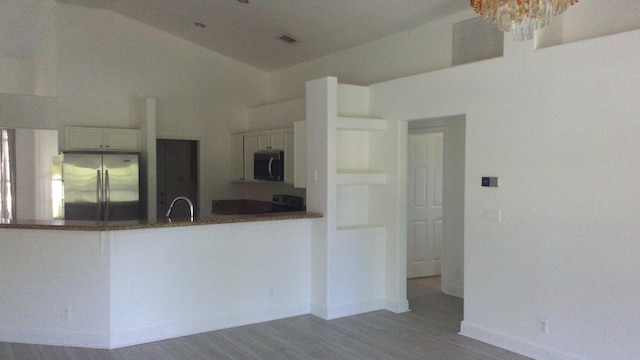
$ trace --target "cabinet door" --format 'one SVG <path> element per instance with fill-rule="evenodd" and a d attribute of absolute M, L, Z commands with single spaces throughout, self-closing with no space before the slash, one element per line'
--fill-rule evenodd
<path fill-rule="evenodd" d="M 257 133 L 257 150 L 284 150 L 284 143 L 283 130 L 273 130 L 271 131 L 266 131 Z"/>
<path fill-rule="evenodd" d="M 135 129 L 104 129 L 104 144 L 105 150 L 111 150 L 138 151 L 140 147 L 140 131 Z"/>
<path fill-rule="evenodd" d="M 270 133 L 268 132 L 259 132 L 261 133 L 257 133 L 257 150 L 264 150 L 271 149 L 271 142 Z"/>
<path fill-rule="evenodd" d="M 258 147 L 258 136 L 256 133 L 244 134 L 244 176 L 245 180 L 254 180 L 254 154 Z"/>
<path fill-rule="evenodd" d="M 71 127 L 67 127 L 65 130 L 65 146 L 67 150 L 104 150 L 103 145 L 103 129 L 99 128 Z"/>
<path fill-rule="evenodd" d="M 283 132 L 284 146 L 284 163 L 285 167 L 284 172 L 284 182 L 290 184 L 294 184 L 294 165 L 295 161 L 294 146 L 294 134 L 293 129 L 288 129 Z"/>
<path fill-rule="evenodd" d="M 270 146 L 271 149 L 284 150 L 285 148 L 285 143 L 284 134 L 283 130 L 276 130 L 274 131 L 270 131 L 270 139 L 271 143 Z"/>
<path fill-rule="evenodd" d="M 230 166 L 231 170 L 231 176 L 232 180 L 244 180 L 244 141 L 243 134 L 236 134 L 231 136 L 231 162 Z"/>

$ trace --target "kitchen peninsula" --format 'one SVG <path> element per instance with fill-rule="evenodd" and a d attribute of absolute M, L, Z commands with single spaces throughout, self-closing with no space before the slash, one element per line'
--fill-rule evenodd
<path fill-rule="evenodd" d="M 322 214 L 300 212 L 213 216 L 192 222 L 188 221 L 53 222 L 21 221 L 0 225 L 0 287 L 3 295 L 0 299 L 0 339 L 6 341 L 104 348 L 114 348 L 235 326 L 309 313 L 311 300 L 311 223 Z"/>

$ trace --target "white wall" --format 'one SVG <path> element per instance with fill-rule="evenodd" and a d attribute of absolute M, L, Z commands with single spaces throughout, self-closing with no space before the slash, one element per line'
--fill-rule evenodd
<path fill-rule="evenodd" d="M 52 10 L 55 5 L 54 1 L 32 0 L 4 0 L 1 5 L 0 18 L 0 75 L 0 93 L 45 96 L 56 96 L 56 74 L 55 67 L 56 63 L 55 22 L 55 11 Z"/>
<path fill-rule="evenodd" d="M 303 97 L 305 82 L 328 76 L 337 76 L 341 83 L 366 85 L 450 67 L 452 63 L 452 28 L 454 23 L 479 16 L 470 9 L 453 16 L 390 36 L 297 65 L 271 74 L 270 101 Z M 640 28 L 640 3 L 636 0 L 613 0 L 580 2 L 570 7 L 564 15 L 552 22 L 551 26 L 559 27 L 560 38 L 544 41 L 545 46 L 593 38 Z M 511 35 L 506 33 L 505 46 L 513 45 Z M 531 42 L 524 42 L 524 46 L 532 47 Z"/>
<path fill-rule="evenodd" d="M 210 200 L 227 196 L 232 191 L 229 185 L 229 133 L 246 128 L 246 115 L 248 107 L 265 101 L 268 83 L 268 74 L 109 11 L 62 4 L 51 7 L 56 12 L 57 84 L 57 98 L 0 94 L 0 126 L 60 129 L 60 144 L 64 144 L 64 126 L 141 127 L 145 120 L 139 108 L 144 105 L 143 98 L 155 98 L 157 103 L 157 136 L 167 138 L 184 138 L 201 140 L 203 164 L 201 203 L 206 211 Z M 52 3 L 52 0 L 38 0 L 44 3 Z"/>
<path fill-rule="evenodd" d="M 640 30 L 457 67 L 373 85 L 374 111 L 390 119 L 403 120 L 420 119 L 466 113 L 465 266 L 465 306 L 462 333 L 540 359 L 631 359 L 638 355 L 637 325 L 640 321 L 640 308 L 635 301 L 640 295 L 637 278 L 640 268 L 636 258 L 640 251 L 638 216 L 640 212 L 640 171 L 637 165 L 637 155 L 640 151 L 637 95 L 640 91 L 640 50 L 636 45 L 640 40 Z M 481 188 L 481 176 L 500 176 L 500 188 Z M 484 220 L 484 210 L 502 209 L 502 223 Z M 549 335 L 540 333 L 537 327 L 539 319 L 548 319 Z"/>
<path fill-rule="evenodd" d="M 1 341 L 98 347 L 107 347 L 109 337 L 110 293 L 109 286 L 109 254 L 103 252 L 100 232 L 66 231 L 52 231 L 13 229 L 1 229 L 0 234 L 0 285 L 3 294 L 0 298 L 0 337 Z"/>
<path fill-rule="evenodd" d="M 111 348 L 214 330 L 309 313 L 310 299 L 310 241 L 309 236 L 310 220 L 287 220 L 138 230 L 114 232 L 111 241 L 111 331 L 112 335 Z"/>
<path fill-rule="evenodd" d="M 588 1 L 577 3 L 569 8 L 566 13 L 562 16 L 563 32 L 563 42 L 565 43 L 587 39 L 605 35 L 609 35 L 621 32 L 640 28 L 640 2 L 633 0 L 610 0 L 606 1 Z"/>
<path fill-rule="evenodd" d="M 445 68 L 451 66 L 453 32 L 452 23 L 474 17 L 474 12 L 470 10 L 433 23 L 424 25 L 407 31 L 303 63 L 271 74 L 271 85 L 270 96 L 273 101 L 296 98 L 304 95 L 306 81 L 329 76 L 336 76 L 342 84 L 367 85 L 378 82 Z"/>

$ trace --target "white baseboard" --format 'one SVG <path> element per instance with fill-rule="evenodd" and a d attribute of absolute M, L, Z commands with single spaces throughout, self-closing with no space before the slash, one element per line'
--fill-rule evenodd
<path fill-rule="evenodd" d="M 285 307 L 271 308 L 244 313 L 233 314 L 196 321 L 176 324 L 164 324 L 152 327 L 119 331 L 113 331 L 109 334 L 100 335 L 86 334 L 69 334 L 61 332 L 53 332 L 7 329 L 0 328 L 0 342 L 10 342 L 62 346 L 69 346 L 106 349 L 112 349 L 173 338 L 222 329 L 302 315 L 309 314 L 310 310 L 308 303 L 286 306 Z"/>
<path fill-rule="evenodd" d="M 224 316 L 215 317 L 199 321 L 189 322 L 178 324 L 169 324 L 148 328 L 124 331 L 112 334 L 110 346 L 111 349 L 140 344 L 184 336 L 240 326 L 286 318 L 300 315 L 309 314 L 310 309 L 308 303 L 303 304 L 293 305 L 284 308 L 271 308 L 260 311 L 256 311 L 247 313 L 231 314 Z"/>
<path fill-rule="evenodd" d="M 326 307 L 326 306 L 316 304 L 312 304 L 311 307 L 311 314 L 325 320 L 328 320 L 328 311 Z"/>
<path fill-rule="evenodd" d="M 462 287 L 458 286 L 450 286 L 448 287 L 443 287 L 442 289 L 443 293 L 460 298 L 464 298 L 464 290 Z"/>
<path fill-rule="evenodd" d="M 539 360 L 581 360 L 580 358 L 533 344 L 502 334 L 477 326 L 466 321 L 461 322 L 461 329 L 459 334 L 467 337 L 499 347 L 513 352 Z"/>
<path fill-rule="evenodd" d="M 355 303 L 351 303 L 327 308 L 326 315 L 327 315 L 326 319 L 329 320 L 349 316 L 360 314 L 373 311 L 380 310 L 384 309 L 385 302 L 382 298 L 377 300 L 373 300 Z"/>
<path fill-rule="evenodd" d="M 395 313 L 401 313 L 410 311 L 409 307 L 409 303 L 407 299 L 399 300 L 391 300 L 387 299 L 385 302 L 385 309 Z"/>

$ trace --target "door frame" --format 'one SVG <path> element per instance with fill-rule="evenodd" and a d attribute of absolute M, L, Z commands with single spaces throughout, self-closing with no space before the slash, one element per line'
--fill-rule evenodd
<path fill-rule="evenodd" d="M 444 127 L 444 178 L 443 213 L 453 212 L 456 216 L 446 215 L 448 224 L 445 228 L 445 239 L 443 243 L 442 278 L 442 291 L 447 294 L 463 298 L 464 292 L 464 210 L 465 165 L 464 161 L 453 168 L 446 163 L 453 160 L 450 153 L 453 139 L 455 125 L 460 128 L 462 139 L 458 139 L 458 149 L 466 159 L 465 148 L 466 114 L 459 114 L 432 118 L 403 120 L 399 129 L 399 181 L 398 185 L 399 191 L 399 224 L 398 233 L 400 244 L 399 264 L 398 274 L 404 283 L 400 285 L 400 291 L 403 287 L 406 295 L 407 263 L 407 223 L 408 181 L 407 177 L 408 159 L 408 139 L 409 131 L 440 127 Z M 462 194 L 456 198 L 449 195 L 452 186 L 448 178 L 451 174 L 455 174 L 456 189 L 462 190 Z M 454 226 L 458 228 L 455 232 L 451 230 Z"/>
<path fill-rule="evenodd" d="M 442 176 L 443 188 L 444 186 L 444 139 L 445 135 L 446 127 L 438 126 L 428 126 L 430 127 L 408 129 L 408 133 L 407 136 L 413 135 L 430 134 L 435 134 L 442 133 L 443 139 L 443 171 Z M 443 229 L 445 229 L 447 223 L 446 214 L 444 206 L 444 191 L 443 194 L 443 202 L 442 215 Z M 407 220 L 408 218 L 408 206 L 410 203 L 409 197 L 410 191 L 408 184 L 410 179 L 407 172 Z M 407 254 L 408 256 L 410 252 L 409 245 L 409 240 L 408 236 L 407 237 Z M 441 264 L 441 274 L 442 272 L 442 268 L 444 265 L 444 247 L 443 249 L 443 258 Z M 409 170 L 409 158 L 407 155 L 407 170 Z M 409 235 L 408 220 L 406 224 L 407 228 L 407 234 Z M 407 265 L 407 273 L 410 271 Z M 442 246 L 444 246 L 444 235 L 443 238 L 443 242 Z M 407 256 L 407 262 L 409 260 Z"/>
<path fill-rule="evenodd" d="M 204 165 L 202 152 L 203 148 L 202 138 L 198 137 L 180 136 L 157 136 L 155 140 L 177 140 L 196 141 L 197 144 L 196 149 L 198 158 L 197 167 L 197 182 L 198 180 L 197 189 L 198 197 L 197 202 L 199 205 L 197 210 L 194 215 L 196 217 L 201 218 L 204 209 L 203 182 L 203 173 Z M 153 213 L 155 214 L 157 207 L 157 196 L 155 196 L 157 192 L 157 169 L 155 163 L 157 160 L 157 150 L 154 142 L 154 153 L 153 166 L 155 170 L 154 175 L 154 183 L 156 183 L 156 188 L 154 191 L 154 196 Z"/>

